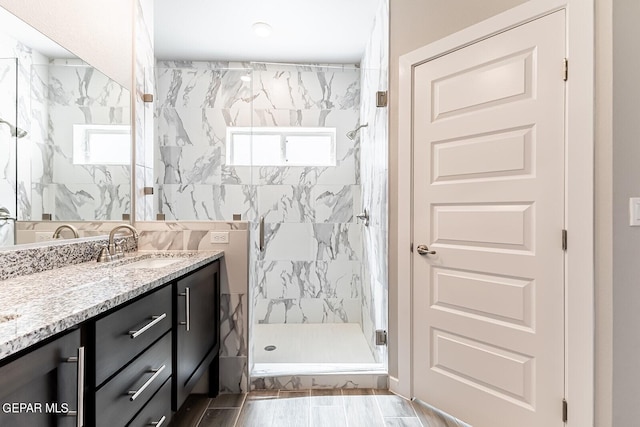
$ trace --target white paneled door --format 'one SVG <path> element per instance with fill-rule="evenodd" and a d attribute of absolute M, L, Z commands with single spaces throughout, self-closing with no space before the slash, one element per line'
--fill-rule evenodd
<path fill-rule="evenodd" d="M 562 403 L 564 392 L 564 255 L 562 244 L 565 199 L 564 184 L 565 169 L 564 101 L 565 11 L 559 11 L 415 67 L 413 79 L 413 247 L 413 368 L 415 397 L 477 427 L 562 427 Z"/>

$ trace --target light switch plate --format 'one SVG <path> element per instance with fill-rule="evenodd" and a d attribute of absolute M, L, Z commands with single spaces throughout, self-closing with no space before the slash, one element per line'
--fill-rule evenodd
<path fill-rule="evenodd" d="M 230 232 L 227 231 L 223 232 L 210 232 L 210 243 L 215 244 L 228 244 L 229 242 L 229 233 Z"/>
<path fill-rule="evenodd" d="M 640 197 L 629 198 L 630 226 L 640 226 Z"/>

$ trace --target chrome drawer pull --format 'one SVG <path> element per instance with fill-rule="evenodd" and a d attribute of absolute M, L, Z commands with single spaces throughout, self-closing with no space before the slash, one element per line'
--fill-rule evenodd
<path fill-rule="evenodd" d="M 131 395 L 130 400 L 130 401 L 134 401 L 162 372 L 166 367 L 166 365 L 162 365 L 159 369 L 149 371 L 154 373 L 138 390 L 128 391 L 127 395 L 128 394 Z"/>
<path fill-rule="evenodd" d="M 66 415 L 76 417 L 76 427 L 83 427 L 84 411 L 84 395 L 85 373 L 85 347 L 78 347 L 78 357 L 69 357 L 66 362 L 77 363 L 77 411 L 68 411 Z"/>
<path fill-rule="evenodd" d="M 132 339 L 134 339 L 161 321 L 167 316 L 166 313 L 161 314 L 163 315 L 157 316 L 151 316 L 152 321 L 145 325 L 145 326 L 138 330 L 133 331 L 129 331 L 128 333 Z"/>
<path fill-rule="evenodd" d="M 159 421 L 155 422 L 152 422 L 147 425 L 151 425 L 154 426 L 159 427 L 163 425 L 166 419 L 166 418 L 167 417 L 163 416 L 162 417 Z"/>
<path fill-rule="evenodd" d="M 177 295 L 186 297 L 185 298 L 185 306 L 186 320 L 183 322 L 179 322 L 180 325 L 185 325 L 186 332 L 190 330 L 190 289 L 189 287 L 185 287 L 185 292 Z"/>

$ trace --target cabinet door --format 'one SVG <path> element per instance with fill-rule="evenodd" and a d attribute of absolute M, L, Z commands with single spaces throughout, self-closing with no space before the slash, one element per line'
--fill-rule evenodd
<path fill-rule="evenodd" d="M 219 263 L 215 262 L 178 281 L 176 287 L 176 323 L 176 353 L 174 374 L 175 388 L 174 410 L 178 409 L 207 368 L 212 358 L 219 349 Z"/>
<path fill-rule="evenodd" d="M 79 355 L 80 341 L 80 330 L 75 330 L 29 352 L 0 368 L 0 401 L 3 405 L 0 409 L 0 426 L 25 427 L 40 427 L 49 426 L 70 427 L 83 424 L 77 421 L 78 404 L 83 405 L 83 399 L 78 397 L 78 379 L 83 380 L 85 374 L 78 369 L 84 365 L 84 355 Z M 84 408 L 80 408 L 82 414 Z"/>

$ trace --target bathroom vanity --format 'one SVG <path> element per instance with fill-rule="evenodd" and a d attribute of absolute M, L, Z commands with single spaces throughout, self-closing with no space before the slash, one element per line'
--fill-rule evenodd
<path fill-rule="evenodd" d="M 209 371 L 209 393 L 214 396 L 218 390 L 218 372 L 220 292 L 219 262 L 222 252 L 164 253 L 132 256 L 109 264 L 86 263 L 0 281 L 0 421 L 0 425 L 23 426 L 61 426 L 168 425 L 173 411 L 177 410 L 205 373 Z"/>

